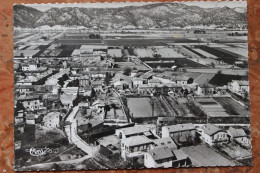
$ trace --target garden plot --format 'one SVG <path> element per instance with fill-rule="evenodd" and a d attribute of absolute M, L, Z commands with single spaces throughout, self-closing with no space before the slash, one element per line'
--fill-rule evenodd
<path fill-rule="evenodd" d="M 134 117 L 152 117 L 152 107 L 150 102 L 150 98 L 128 98 L 127 103 L 128 101 L 128 106 L 130 110 L 130 112 L 133 116 Z"/>
<path fill-rule="evenodd" d="M 236 159 L 240 159 L 247 158 L 252 156 L 250 150 L 245 149 L 235 144 L 231 143 L 232 144 L 226 144 L 221 147 L 221 151 L 222 150 L 230 156 L 231 158 Z"/>
<path fill-rule="evenodd" d="M 161 55 L 161 57 L 166 58 L 176 58 L 185 57 L 181 54 L 177 53 L 174 49 L 170 48 L 158 48 L 156 49 L 157 53 Z"/>
<path fill-rule="evenodd" d="M 226 109 L 226 112 L 231 115 L 246 116 L 250 116 L 250 114 L 249 110 L 246 110 L 245 106 L 243 106 L 241 105 L 231 98 L 227 97 L 213 97 L 213 99 L 219 103 L 219 104 L 223 106 L 224 109 Z"/>
<path fill-rule="evenodd" d="M 222 49 L 226 50 L 235 54 L 237 54 L 244 57 L 248 58 L 248 49 L 246 48 L 240 48 L 236 47 L 238 48 L 230 47 L 222 47 Z"/>
<path fill-rule="evenodd" d="M 208 58 L 212 58 L 216 59 L 219 58 L 211 54 L 200 49 L 192 49 L 195 51 L 199 53 Z"/>

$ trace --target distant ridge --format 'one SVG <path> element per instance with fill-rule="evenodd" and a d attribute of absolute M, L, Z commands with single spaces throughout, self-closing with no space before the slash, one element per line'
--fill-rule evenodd
<path fill-rule="evenodd" d="M 34 8 L 21 5 L 14 5 L 14 27 L 31 28 L 35 28 L 41 26 L 50 26 L 59 25 L 68 27 L 73 26 L 81 26 L 89 28 L 112 29 L 129 28 L 133 28 L 137 27 L 142 28 L 166 28 L 177 27 L 196 26 L 200 25 L 207 26 L 211 25 L 224 26 L 233 28 L 239 25 L 247 24 L 247 19 L 246 8 L 231 8 L 227 7 L 219 8 L 202 8 L 195 6 L 189 6 L 179 3 L 157 3 L 140 6 L 132 6 L 116 8 L 84 8 L 74 7 L 52 8 L 44 12 L 42 12 Z"/>

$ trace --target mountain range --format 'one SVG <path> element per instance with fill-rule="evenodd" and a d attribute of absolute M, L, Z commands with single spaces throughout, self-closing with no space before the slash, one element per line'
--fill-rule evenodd
<path fill-rule="evenodd" d="M 30 28 L 34 28 L 42 26 L 48 26 L 52 27 L 58 25 L 69 27 L 72 26 L 81 26 L 89 28 L 96 27 L 102 29 L 115 29 L 127 27 L 152 28 L 165 28 L 176 27 L 195 26 L 202 25 L 207 26 L 211 25 L 235 27 L 242 24 L 242 25 L 247 24 L 247 19 L 246 8 L 241 7 L 237 8 L 222 7 L 210 8 L 203 8 L 196 6 L 190 6 L 180 3 L 157 3 L 140 6 L 130 6 L 115 8 L 87 8 L 75 7 L 51 8 L 43 12 L 31 7 L 23 5 L 14 5 L 14 27 Z"/>

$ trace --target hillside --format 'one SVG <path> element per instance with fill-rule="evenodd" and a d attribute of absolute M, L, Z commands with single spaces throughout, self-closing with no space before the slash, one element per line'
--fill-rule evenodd
<path fill-rule="evenodd" d="M 246 9 L 240 8 L 227 8 L 229 7 L 207 9 L 194 6 L 189 6 L 178 3 L 158 3 L 141 6 L 133 6 L 117 8 L 82 8 L 76 7 L 56 8 L 52 8 L 44 12 L 42 12 L 36 9 L 22 5 L 14 5 L 14 27 L 22 27 L 33 28 L 41 26 L 49 26 L 51 27 L 55 25 L 68 26 L 83 26 L 88 28 L 95 27 L 102 29 L 124 28 L 125 27 L 132 28 L 130 27 L 149 28 L 160 28 L 181 27 L 197 25 L 203 25 L 208 26 L 213 24 L 217 25 L 234 27 L 238 25 L 247 23 Z"/>

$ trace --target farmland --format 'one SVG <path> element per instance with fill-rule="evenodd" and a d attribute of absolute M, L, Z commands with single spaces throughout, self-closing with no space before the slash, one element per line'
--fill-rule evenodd
<path fill-rule="evenodd" d="M 168 63 L 170 62 L 162 63 L 164 62 L 159 63 L 161 62 L 151 63 L 146 63 L 150 66 L 154 68 L 157 68 L 159 66 L 163 68 L 171 68 L 172 66 L 183 67 L 207 67 L 203 65 L 196 62 L 190 60 L 186 58 L 173 58 L 170 60 L 174 60 L 176 62 Z"/>
<path fill-rule="evenodd" d="M 226 109 L 226 112 L 231 115 L 246 116 L 250 116 L 250 114 L 249 110 L 246 110 L 246 108 L 235 101 L 231 98 L 225 97 L 213 97 L 213 99 L 219 103 L 219 104 L 223 106 L 224 109 Z"/>
<path fill-rule="evenodd" d="M 228 53 L 224 51 L 220 51 L 222 50 L 219 48 L 214 48 L 206 46 L 196 46 L 201 49 L 202 49 L 202 50 L 214 55 L 214 56 L 219 57 L 217 60 L 225 62 L 225 63 L 233 65 L 236 60 L 237 62 L 237 57 L 232 54 Z"/>
<path fill-rule="evenodd" d="M 58 42 L 63 45 L 87 45 L 98 44 L 102 44 L 102 40 L 100 39 L 60 39 Z"/>
<path fill-rule="evenodd" d="M 120 39 L 104 39 L 104 43 L 109 46 L 134 46 L 138 47 L 143 46 L 164 46 L 168 44 L 166 43 L 189 43 L 200 42 L 196 40 L 192 40 L 184 38 L 150 38 L 136 39 L 132 39 L 122 38 Z"/>
<path fill-rule="evenodd" d="M 210 81 L 209 79 L 209 83 L 213 85 L 220 86 L 226 85 L 233 80 L 248 80 L 248 76 L 231 75 L 225 74 L 216 74 Z"/>

